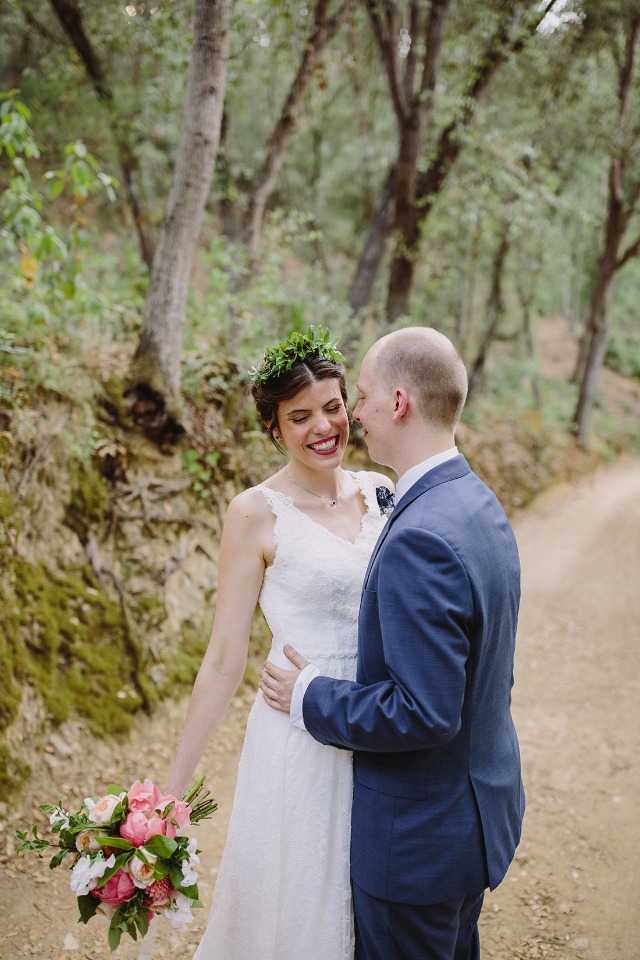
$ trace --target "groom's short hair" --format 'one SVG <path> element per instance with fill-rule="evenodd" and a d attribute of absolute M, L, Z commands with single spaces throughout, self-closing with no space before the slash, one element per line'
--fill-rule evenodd
<path fill-rule="evenodd" d="M 388 387 L 404 387 L 415 400 L 418 410 L 425 420 L 453 430 L 457 425 L 465 403 L 468 389 L 468 379 L 463 360 L 452 342 L 443 334 L 433 328 L 411 327 L 392 332 L 380 340 L 376 358 L 376 371 Z"/>

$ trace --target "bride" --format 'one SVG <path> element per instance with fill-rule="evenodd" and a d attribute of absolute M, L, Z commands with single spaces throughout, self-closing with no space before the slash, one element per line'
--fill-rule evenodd
<path fill-rule="evenodd" d="M 284 343 L 267 350 L 260 365 L 252 370 L 252 394 L 262 424 L 277 448 L 288 455 L 287 465 L 262 483 L 239 494 L 230 502 L 221 539 L 216 612 L 210 641 L 195 682 L 167 790 L 181 797 L 209 740 L 243 676 L 255 606 L 258 601 L 273 636 L 270 660 L 283 666 L 288 665 L 281 648 L 286 641 L 319 666 L 323 674 L 343 679 L 355 679 L 359 598 L 367 563 L 384 521 L 376 497 L 376 487 L 391 485 L 385 475 L 345 470 L 341 465 L 349 434 L 346 384 L 340 355 L 326 332 L 310 327 L 306 334 L 295 333 Z M 307 732 L 291 726 L 287 716 L 269 709 L 259 691 L 249 716 L 226 845 L 217 880 L 209 923 L 193 960 L 353 960 L 354 937 L 349 874 L 350 814 L 352 791 L 351 753 L 317 743 Z"/>

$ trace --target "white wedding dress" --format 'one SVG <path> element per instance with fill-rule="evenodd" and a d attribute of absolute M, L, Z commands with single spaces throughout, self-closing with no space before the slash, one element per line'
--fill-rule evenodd
<path fill-rule="evenodd" d="M 354 936 L 349 873 L 352 760 L 350 752 L 319 744 L 306 732 L 290 725 L 289 717 L 268 707 L 259 691 L 249 716 L 225 850 L 220 865 L 209 923 L 193 960 L 353 960 Z M 352 543 L 337 536 L 296 508 L 293 499 L 259 485 L 275 515 L 276 558 L 265 574 L 259 602 L 273 636 L 270 659 L 281 666 L 290 666 L 281 649 L 286 641 L 319 667 L 323 675 L 354 680 L 356 669 L 357 621 L 361 588 L 369 558 L 383 524 L 373 482 L 364 474 L 352 474 L 362 489 L 367 508 L 358 538 Z"/>

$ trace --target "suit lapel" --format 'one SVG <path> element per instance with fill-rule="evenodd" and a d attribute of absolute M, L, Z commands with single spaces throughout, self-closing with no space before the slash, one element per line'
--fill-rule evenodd
<path fill-rule="evenodd" d="M 363 591 L 367 584 L 373 564 L 381 547 L 389 533 L 392 525 L 396 522 L 399 515 L 415 500 L 437 485 L 463 476 L 472 471 L 465 458 L 460 454 L 427 472 L 410 488 L 393 511 L 382 531 L 374 547 L 366 572 L 363 585 Z"/>

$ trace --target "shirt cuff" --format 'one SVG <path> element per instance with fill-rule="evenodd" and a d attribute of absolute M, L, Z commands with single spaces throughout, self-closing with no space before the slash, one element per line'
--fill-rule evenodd
<path fill-rule="evenodd" d="M 297 679 L 292 692 L 290 708 L 290 723 L 301 729 L 306 730 L 303 717 L 303 699 L 307 688 L 312 680 L 319 675 L 320 671 L 314 664 L 308 664 L 301 672 Z"/>

